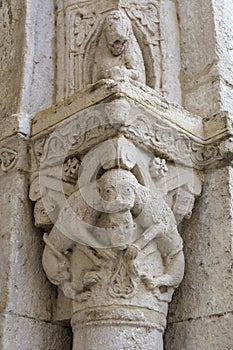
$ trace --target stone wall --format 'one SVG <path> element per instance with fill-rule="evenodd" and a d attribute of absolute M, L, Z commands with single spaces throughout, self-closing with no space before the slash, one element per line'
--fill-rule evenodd
<path fill-rule="evenodd" d="M 19 126 L 18 116 L 3 118 L 0 124 L 0 130 L 3 130 L 0 143 L 0 154 L 1 164 L 0 168 L 1 226 L 0 242 L 1 246 L 0 265 L 0 278 L 1 282 L 0 295 L 0 348 L 4 350 L 65 349 L 70 349 L 70 332 L 69 325 L 64 325 L 53 322 L 53 309 L 56 302 L 56 291 L 47 280 L 41 265 L 41 258 L 43 247 L 42 232 L 35 229 L 32 211 L 32 205 L 28 199 L 28 182 L 29 176 L 28 169 L 28 137 L 25 129 Z"/>
<path fill-rule="evenodd" d="M 13 1 L 3 1 L 0 2 L 0 65 L 1 79 L 0 102 L 0 109 L 1 117 L 10 115 L 19 111 L 21 91 L 21 86 L 23 71 L 23 66 L 25 38 L 25 15 L 26 11 L 25 6 L 25 0 Z"/>

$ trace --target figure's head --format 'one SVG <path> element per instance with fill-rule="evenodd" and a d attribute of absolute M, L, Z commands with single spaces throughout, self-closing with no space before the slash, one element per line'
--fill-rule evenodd
<path fill-rule="evenodd" d="M 136 192 L 139 184 L 135 176 L 129 171 L 122 169 L 113 169 L 108 171 L 98 180 L 97 187 L 101 197 L 103 200 L 103 209 L 109 212 L 118 212 L 132 209 L 135 204 Z"/>
<path fill-rule="evenodd" d="M 195 196 L 189 191 L 185 188 L 181 188 L 183 187 L 179 188 L 175 196 L 175 201 L 173 207 L 173 211 L 184 218 L 188 219 L 190 218 L 192 214 L 192 210 L 194 205 L 195 200 Z"/>
<path fill-rule="evenodd" d="M 104 23 L 103 28 L 108 46 L 111 52 L 114 56 L 118 56 L 122 54 L 125 50 L 127 46 L 130 35 L 130 32 L 132 29 L 131 23 L 129 19 L 122 11 L 117 10 L 109 13 L 105 19 Z"/>

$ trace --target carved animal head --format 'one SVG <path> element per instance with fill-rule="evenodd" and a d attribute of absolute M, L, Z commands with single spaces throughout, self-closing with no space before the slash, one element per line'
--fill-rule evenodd
<path fill-rule="evenodd" d="M 194 207 L 195 197 L 189 190 L 184 187 L 182 187 L 177 190 L 175 195 L 173 209 L 174 213 L 180 215 L 185 218 L 188 219 L 191 217 L 193 208 Z"/>
<path fill-rule="evenodd" d="M 114 56 L 118 56 L 122 54 L 125 50 L 127 47 L 128 42 L 130 37 L 130 33 L 132 29 L 131 23 L 128 17 L 121 11 L 112 11 L 105 19 L 103 26 L 103 30 L 105 34 L 106 40 L 109 48 L 111 52 Z"/>
<path fill-rule="evenodd" d="M 122 169 L 113 169 L 106 172 L 98 181 L 97 187 L 100 194 L 103 200 L 103 209 L 109 212 L 118 212 L 132 209 L 136 204 L 145 202 L 146 193 L 148 193 L 148 189 L 145 187 L 139 184 L 135 176 L 129 171 Z"/>

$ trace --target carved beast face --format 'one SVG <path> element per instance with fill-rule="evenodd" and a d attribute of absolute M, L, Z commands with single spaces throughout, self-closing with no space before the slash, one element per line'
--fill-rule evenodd
<path fill-rule="evenodd" d="M 114 56 L 118 56 L 122 54 L 125 50 L 127 47 L 128 41 L 130 36 L 130 32 L 132 29 L 130 20 L 128 18 L 123 12 L 119 11 L 112 11 L 106 18 L 104 22 L 103 30 L 105 34 L 106 40 L 109 48 L 111 52 Z"/>
<path fill-rule="evenodd" d="M 103 200 L 103 208 L 108 212 L 118 212 L 132 209 L 134 205 L 135 201 L 135 191 L 138 185 L 137 181 L 133 174 L 126 170 L 120 169 L 112 169 L 114 170 L 107 171 L 101 178 L 98 182 L 98 188 L 100 195 Z"/>

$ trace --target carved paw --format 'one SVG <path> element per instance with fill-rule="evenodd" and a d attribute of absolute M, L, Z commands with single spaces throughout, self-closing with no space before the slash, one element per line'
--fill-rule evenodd
<path fill-rule="evenodd" d="M 61 286 L 60 284 L 60 288 L 63 292 L 65 296 L 73 300 L 76 300 L 77 296 L 77 292 L 72 285 L 71 282 L 65 281 L 67 282 L 64 282 Z"/>
<path fill-rule="evenodd" d="M 75 300 L 79 302 L 81 302 L 85 301 L 89 299 L 91 295 L 91 291 L 83 291 L 85 292 L 81 292 L 81 293 L 76 295 Z"/>
<path fill-rule="evenodd" d="M 138 254 L 139 250 L 136 246 L 132 245 L 133 246 L 129 246 L 126 251 L 125 254 L 125 258 L 128 260 L 132 260 L 136 259 Z"/>
<path fill-rule="evenodd" d="M 173 287 L 173 283 L 174 284 L 171 276 L 166 274 L 154 279 L 149 278 L 145 275 L 141 276 L 141 278 L 143 282 L 148 290 L 153 291 L 156 289 L 159 289 L 161 293 L 163 293 L 167 292 L 168 288 L 169 287 Z"/>
<path fill-rule="evenodd" d="M 154 282 L 155 288 L 172 287 L 174 283 L 172 277 L 170 275 L 166 274 L 165 274 L 161 276 L 156 279 L 155 280 Z"/>
<path fill-rule="evenodd" d="M 141 278 L 144 284 L 148 290 L 153 291 L 154 287 L 155 289 L 154 282 L 154 281 L 149 278 L 145 275 L 142 275 Z"/>
<path fill-rule="evenodd" d="M 87 288 L 92 286 L 98 283 L 101 279 L 100 275 L 99 273 L 95 271 L 90 271 L 92 272 L 88 272 L 84 275 L 83 282 L 84 287 Z"/>
<path fill-rule="evenodd" d="M 107 70 L 102 73 L 103 77 L 109 79 L 114 79 L 121 78 L 126 76 L 130 76 L 130 70 L 129 70 L 124 66 L 116 66 L 109 69 Z"/>

